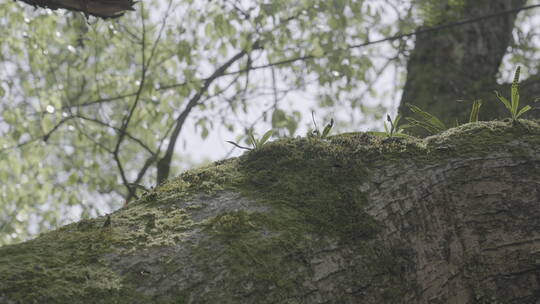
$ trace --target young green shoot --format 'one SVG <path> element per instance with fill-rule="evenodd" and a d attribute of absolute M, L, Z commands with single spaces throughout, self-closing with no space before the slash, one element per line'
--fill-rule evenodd
<path fill-rule="evenodd" d="M 498 91 L 494 91 L 497 97 L 505 106 L 511 114 L 512 121 L 516 121 L 520 116 L 532 108 L 528 105 L 520 109 L 519 108 L 519 103 L 520 99 L 519 92 L 519 87 L 520 65 L 516 69 L 511 87 L 511 99 L 509 102 L 504 96 L 500 95 Z"/>
<path fill-rule="evenodd" d="M 482 105 L 482 100 L 478 99 L 479 100 L 474 100 L 471 110 L 470 116 L 469 118 L 469 122 L 478 122 L 479 115 L 479 111 Z"/>
<path fill-rule="evenodd" d="M 314 118 L 314 113 L 312 110 L 312 120 L 315 127 L 315 130 L 312 131 L 308 133 L 308 137 L 314 137 L 318 138 L 323 139 L 327 138 L 332 128 L 333 128 L 334 122 L 333 118 L 331 118 L 330 122 L 326 125 L 322 132 L 322 134 L 319 130 L 318 127 Z"/>
<path fill-rule="evenodd" d="M 249 133 L 248 136 L 249 141 L 252 146 L 251 148 L 249 147 L 242 146 L 232 141 L 226 141 L 229 143 L 241 149 L 248 150 L 254 150 L 256 151 L 263 147 L 268 141 L 270 139 L 274 132 L 272 129 L 268 131 L 259 139 L 256 139 L 252 132 Z"/>
<path fill-rule="evenodd" d="M 406 117 L 406 118 L 412 126 L 419 127 L 425 129 L 428 133 L 432 134 L 436 134 L 443 131 L 447 129 L 446 125 L 440 120 L 435 116 L 429 113 L 424 111 L 418 107 L 411 104 L 407 104 L 407 105 L 413 113 L 417 115 L 417 118 L 410 117 Z"/>
<path fill-rule="evenodd" d="M 403 126 L 399 126 L 399 122 L 401 118 L 401 114 L 398 114 L 394 120 L 391 119 L 390 115 L 387 114 L 386 119 L 385 123 L 384 121 L 384 126 L 385 132 L 381 132 L 373 131 L 367 133 L 377 136 L 386 137 L 390 138 L 391 137 L 407 137 L 408 135 L 403 133 L 404 129 Z M 388 127 L 387 121 L 390 125 L 390 127 Z"/>

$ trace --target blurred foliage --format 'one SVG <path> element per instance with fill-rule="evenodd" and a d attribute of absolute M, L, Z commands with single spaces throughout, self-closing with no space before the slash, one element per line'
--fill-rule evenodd
<path fill-rule="evenodd" d="M 267 1 L 186 1 L 138 3 L 137 11 L 115 20 L 84 19 L 81 13 L 36 9 L 11 1 L 0 3 L 0 60 L 1 64 L 0 173 L 0 244 L 22 240 L 32 233 L 61 224 L 70 216 L 93 216 L 117 208 L 128 195 L 113 153 L 117 147 L 120 132 L 132 110 L 125 137 L 119 145 L 119 161 L 129 182 L 134 182 L 144 163 L 154 155 L 161 157 L 171 140 L 171 131 L 177 118 L 186 108 L 188 100 L 198 93 L 204 95 L 190 113 L 190 122 L 203 139 L 219 125 L 246 138 L 257 127 L 270 124 L 278 136 L 294 136 L 302 118 L 300 112 L 282 104 L 287 92 L 315 86 L 320 93 L 320 106 L 331 108 L 340 105 L 338 101 L 371 78 L 374 66 L 371 50 L 358 50 L 347 46 L 367 41 L 374 34 L 388 34 L 397 30 L 394 24 L 381 22 L 383 10 L 377 1 L 334 0 L 300 1 L 277 0 Z M 248 54 L 237 61 L 205 90 L 201 89 L 205 80 L 221 65 L 243 49 Z M 272 96 L 270 106 L 261 113 L 262 120 L 241 121 L 240 115 L 260 110 L 260 100 L 266 95 Z M 153 165 L 138 182 L 148 186 L 155 185 L 156 169 Z M 299 60 L 247 72 L 250 68 L 307 56 L 311 59 Z M 263 50 L 252 50 L 256 41 L 262 45 Z M 266 80 L 271 69 L 272 81 Z"/>
<path fill-rule="evenodd" d="M 465 7 L 465 0 L 418 0 L 417 2 L 419 9 L 419 15 L 424 22 L 425 25 L 429 26 L 455 21 L 460 16 L 461 12 Z"/>
<path fill-rule="evenodd" d="M 257 130 L 272 128 L 275 136 L 294 136 L 304 118 L 299 108 L 307 101 L 288 99 L 291 92 L 313 91 L 317 108 L 329 110 L 326 118 L 339 112 L 358 116 L 354 124 L 378 120 L 399 97 L 399 90 L 373 89 L 380 79 L 394 76 L 395 87 L 403 83 L 407 56 L 413 46 L 409 38 L 361 48 L 351 46 L 413 30 L 420 22 L 415 16 L 416 3 L 424 13 L 431 14 L 437 8 L 427 5 L 428 1 L 356 0 L 279 0 L 157 1 L 138 2 L 136 11 L 114 20 L 85 19 L 81 13 L 37 9 L 12 1 L 0 2 L 0 196 L 0 245 L 20 241 L 39 232 L 74 219 L 102 214 L 120 206 L 129 194 L 120 173 L 125 171 L 125 180 L 151 187 L 156 181 L 155 163 L 171 143 L 175 122 L 185 113 L 188 123 L 204 139 L 219 127 L 238 135 L 237 142 Z M 243 51 L 243 55 L 206 87 L 207 78 L 227 61 Z M 190 157 L 177 155 L 173 162 L 173 173 L 178 173 L 178 160 Z M 190 110 L 187 104 L 198 94 L 200 98 Z M 376 99 L 388 101 L 383 105 L 365 103 Z M 142 170 L 147 162 L 151 163 L 149 171 Z M 339 129 L 343 120 L 336 116 Z M 124 126 L 126 133 L 119 142 Z"/>

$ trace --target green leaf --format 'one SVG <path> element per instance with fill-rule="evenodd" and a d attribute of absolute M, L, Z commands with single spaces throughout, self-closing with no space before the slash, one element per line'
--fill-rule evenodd
<path fill-rule="evenodd" d="M 248 136 L 248 141 L 253 147 L 257 148 L 258 144 L 258 142 L 255 138 L 252 132 L 250 132 Z"/>
<path fill-rule="evenodd" d="M 272 129 L 268 131 L 262 136 L 262 137 L 259 142 L 259 146 L 260 146 L 264 145 L 273 134 L 274 131 Z"/>
<path fill-rule="evenodd" d="M 295 132 L 298 128 L 298 121 L 293 118 L 289 118 L 287 122 L 286 128 L 289 133 L 289 136 L 293 137 Z"/>
<path fill-rule="evenodd" d="M 512 85 L 512 94 L 511 99 L 512 113 L 516 113 L 519 106 L 520 97 L 519 94 L 518 88 Z"/>
<path fill-rule="evenodd" d="M 42 118 L 41 122 L 41 126 L 44 134 L 52 130 L 54 126 L 54 124 L 53 119 L 54 119 L 53 115 L 46 115 Z"/>
<path fill-rule="evenodd" d="M 531 106 L 529 105 L 527 105 L 521 109 L 517 114 L 515 117 L 516 119 L 523 114 L 528 111 L 531 110 Z"/>
<path fill-rule="evenodd" d="M 433 115 L 429 113 L 424 111 L 418 107 L 411 104 L 407 104 L 413 113 L 419 115 L 420 119 L 415 121 L 421 122 L 424 126 L 430 125 L 430 129 L 437 130 L 435 133 L 448 129 L 447 128 L 438 118 Z"/>
<path fill-rule="evenodd" d="M 313 48 L 311 54 L 315 57 L 321 57 L 324 55 L 324 51 L 321 46 L 318 38 L 315 38 L 314 42 L 313 40 Z"/>
<path fill-rule="evenodd" d="M 520 66 L 518 66 L 515 72 L 515 73 L 511 88 L 511 104 L 512 108 L 511 111 L 514 118 L 519 106 L 519 82 L 520 70 Z"/>
<path fill-rule="evenodd" d="M 68 180 L 68 184 L 69 183 L 73 185 L 77 184 L 78 180 L 78 176 L 76 172 L 74 172 L 69 176 Z"/>
<path fill-rule="evenodd" d="M 4 109 L 2 115 L 4 122 L 10 125 L 12 125 L 16 123 L 17 119 L 16 115 L 9 109 Z"/>
<path fill-rule="evenodd" d="M 214 27 L 212 23 L 207 23 L 205 27 L 205 35 L 208 37 L 212 37 L 213 33 Z"/>
<path fill-rule="evenodd" d="M 478 122 L 479 115 L 479 111 L 482 105 L 482 100 L 475 100 L 473 103 L 473 104 L 470 115 L 469 122 Z"/>
<path fill-rule="evenodd" d="M 514 76 L 514 78 L 512 84 L 518 85 L 519 84 L 520 72 L 520 66 L 517 66 Z"/>
<path fill-rule="evenodd" d="M 500 95 L 498 91 L 494 91 L 497 97 L 505 106 L 512 114 L 512 107 L 510 103 L 504 96 Z"/>
<path fill-rule="evenodd" d="M 326 138 L 329 133 L 331 130 L 334 124 L 334 122 L 333 117 L 330 122 L 326 125 L 321 135 L 321 138 Z"/>
<path fill-rule="evenodd" d="M 394 120 L 392 124 L 393 129 L 395 129 L 392 131 L 396 132 L 394 131 L 398 130 L 398 126 L 401 118 L 401 114 L 398 114 Z"/>
<path fill-rule="evenodd" d="M 271 122 L 273 128 L 280 128 L 286 126 L 287 122 L 287 117 L 286 113 L 282 110 L 280 109 L 276 109 L 272 114 Z"/>
<path fill-rule="evenodd" d="M 436 134 L 440 132 L 441 130 L 440 131 L 437 127 L 436 129 L 432 124 L 427 123 L 424 121 L 420 120 L 410 117 L 406 117 L 407 120 L 411 125 L 425 129 L 428 133 L 432 134 Z"/>
<path fill-rule="evenodd" d="M 207 127 L 205 126 L 204 125 L 201 133 L 201 135 L 202 139 L 206 139 L 208 137 L 209 133 L 209 131 Z"/>

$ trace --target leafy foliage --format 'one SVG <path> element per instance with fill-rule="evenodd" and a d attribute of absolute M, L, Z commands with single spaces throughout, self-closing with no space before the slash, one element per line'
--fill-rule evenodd
<path fill-rule="evenodd" d="M 274 130 L 268 130 L 260 139 L 256 139 L 252 132 L 248 134 L 249 138 L 249 141 L 252 146 L 252 148 L 242 146 L 232 141 L 226 141 L 229 143 L 239 148 L 247 150 L 254 150 L 256 151 L 263 147 L 268 141 L 274 133 Z"/>
<path fill-rule="evenodd" d="M 511 87 L 511 100 L 509 101 L 497 91 L 495 91 L 497 98 L 501 101 L 511 114 L 512 121 L 515 121 L 523 114 L 528 111 L 531 110 L 531 106 L 527 105 L 519 110 L 519 104 L 520 100 L 519 89 L 520 65 L 516 69 Z"/>
<path fill-rule="evenodd" d="M 433 115 L 423 110 L 418 107 L 408 103 L 408 106 L 412 112 L 417 116 L 415 117 L 406 117 L 409 123 L 413 126 L 419 127 L 425 130 L 430 134 L 434 134 L 438 133 L 447 129 L 446 125 L 439 119 Z"/>
<path fill-rule="evenodd" d="M 376 136 L 387 137 L 389 138 L 394 137 L 405 137 L 410 136 L 404 133 L 403 133 L 408 126 L 409 125 L 400 126 L 399 123 L 401 118 L 401 114 L 398 114 L 394 120 L 391 119 L 390 115 L 387 114 L 386 118 L 386 122 L 384 122 L 384 126 L 385 132 L 380 132 L 374 131 L 368 132 L 371 134 Z M 390 125 L 390 127 L 388 127 L 387 121 Z"/>
<path fill-rule="evenodd" d="M 471 110 L 470 116 L 469 118 L 469 122 L 478 122 L 479 118 L 479 112 L 482 105 L 482 100 L 474 100 L 473 103 Z"/>
<path fill-rule="evenodd" d="M 417 0 L 418 4 L 420 8 L 420 14 L 427 25 L 432 25 L 439 24 L 451 21 L 454 21 L 461 11 L 465 8 L 466 2 L 465 0 Z"/>
<path fill-rule="evenodd" d="M 312 131 L 308 132 L 308 137 L 313 137 L 323 139 L 327 138 L 334 125 L 334 120 L 335 119 L 331 118 L 330 122 L 326 125 L 322 132 L 319 129 L 316 123 L 314 116 L 314 112 L 312 112 L 312 121 L 315 128 Z"/>
<path fill-rule="evenodd" d="M 120 206 L 123 200 L 136 197 L 136 185 L 152 186 L 157 182 L 160 165 L 169 165 L 160 178 L 175 174 L 187 157 L 179 155 L 167 158 L 186 128 L 194 127 L 202 138 L 207 138 L 216 127 L 223 126 L 231 133 L 251 128 L 244 117 L 248 112 L 266 122 L 266 117 L 271 117 L 272 128 L 279 136 L 294 135 L 302 118 L 298 110 L 284 111 L 280 104 L 290 90 L 304 90 L 308 85 L 320 88 L 321 96 L 333 96 L 319 104 L 332 108 L 356 87 L 365 82 L 372 66 L 371 50 L 359 51 L 347 46 L 370 39 L 369 34 L 359 28 L 370 28 L 372 33 L 389 33 L 396 28 L 395 22 L 381 22 L 381 10 L 364 1 L 253 1 L 239 4 L 228 1 L 186 1 L 139 2 L 135 11 L 115 20 L 86 20 L 81 14 L 61 11 L 35 10 L 17 2 L 9 1 L 0 3 L 0 65 L 7 67 L 0 70 L 0 177 L 3 182 L 0 186 L 0 243 L 22 240 L 28 235 L 63 223 L 67 220 L 102 214 Z M 268 75 L 271 70 L 273 74 L 271 106 L 258 106 L 267 101 Z M 38 225 L 28 231 L 29 218 Z M 412 18 L 401 22 L 412 27 Z M 259 146 L 266 141 L 256 141 Z"/>

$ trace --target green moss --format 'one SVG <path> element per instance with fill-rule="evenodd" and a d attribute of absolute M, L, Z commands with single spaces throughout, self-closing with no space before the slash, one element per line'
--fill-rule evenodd
<path fill-rule="evenodd" d="M 21 244 L 0 248 L 0 295 L 7 294 L 18 301 L 65 302 L 75 299 L 94 299 L 88 301 L 113 303 L 125 296 L 131 299 L 145 297 L 125 286 L 135 286 L 140 277 L 132 274 L 119 277 L 103 259 L 107 254 L 128 255 L 141 249 L 176 246 L 186 240 L 186 235 L 199 227 L 208 235 L 207 244 L 202 243 L 193 249 L 194 261 L 215 261 L 214 243 L 222 244 L 221 255 L 234 279 L 227 283 L 230 295 L 248 294 L 252 297 L 260 296 L 260 303 L 265 303 L 268 292 L 273 292 L 273 301 L 288 300 L 311 273 L 305 259 L 314 244 L 337 242 L 342 246 L 351 248 L 351 265 L 349 281 L 363 282 L 370 273 L 387 273 L 396 280 L 394 286 L 400 286 L 400 272 L 392 274 L 395 269 L 406 268 L 411 259 L 398 258 L 411 253 L 406 249 L 386 248 L 376 237 L 381 225 L 363 211 L 367 201 L 359 186 L 371 178 L 372 171 L 379 167 L 404 161 L 425 164 L 436 163 L 445 158 L 489 154 L 498 146 L 526 138 L 531 144 L 540 145 L 540 127 L 537 122 L 521 121 L 517 124 L 502 122 L 482 122 L 464 125 L 426 139 L 406 138 L 380 138 L 361 133 L 351 133 L 333 136 L 326 140 L 314 138 L 284 139 L 273 142 L 239 157 L 187 172 L 147 193 L 139 200 L 111 215 L 111 227 L 103 228 L 104 218 L 82 221 L 43 235 L 37 239 Z M 248 207 L 238 210 L 228 209 L 212 218 L 195 221 L 193 214 L 205 211 L 204 200 L 224 190 L 250 198 Z M 405 287 L 385 291 L 377 300 L 390 303 L 401 296 Z M 186 291 L 178 291 L 180 299 L 187 299 Z M 244 281 L 254 282 L 252 286 L 243 286 Z"/>
<path fill-rule="evenodd" d="M 533 144 L 540 144 L 540 140 L 539 136 L 540 130 L 540 126 L 536 121 L 520 120 L 515 123 L 508 121 L 491 121 L 471 123 L 465 124 L 455 128 L 450 129 L 438 135 L 429 137 L 424 140 L 426 144 L 426 149 L 431 161 L 436 161 L 442 158 L 463 155 L 467 153 L 474 153 L 480 156 L 490 154 L 499 147 L 510 142 L 527 140 L 526 141 Z M 517 149 L 512 152 L 515 154 L 521 151 Z"/>
<path fill-rule="evenodd" d="M 343 141 L 339 145 L 333 142 L 316 139 L 286 139 L 265 146 L 261 150 L 247 155 L 240 163 L 241 170 L 245 175 L 241 190 L 246 194 L 257 199 L 265 204 L 272 205 L 280 217 L 289 217 L 288 222 L 301 224 L 300 228 L 306 233 L 310 232 L 339 238 L 346 241 L 352 240 L 358 237 L 362 238 L 374 234 L 376 230 L 376 225 L 362 210 L 364 199 L 362 193 L 357 189 L 358 183 L 366 178 L 368 174 L 361 160 L 350 156 L 355 148 Z"/>
<path fill-rule="evenodd" d="M 156 192 L 161 196 L 169 194 L 178 197 L 179 195 L 185 198 L 190 197 L 195 194 L 199 194 L 204 193 L 210 195 L 214 194 L 219 191 L 230 189 L 238 181 L 239 173 L 237 170 L 237 165 L 238 159 L 231 159 L 218 162 L 196 169 L 184 172 L 179 176 L 168 181 L 159 187 L 159 191 Z"/>
<path fill-rule="evenodd" d="M 144 300 L 146 296 L 125 286 L 130 286 L 141 277 L 128 275 L 122 276 L 113 271 L 110 262 L 104 258 L 108 255 L 128 255 L 143 248 L 170 246 L 182 241 L 185 233 L 195 225 L 184 208 L 178 208 L 170 204 L 170 194 L 155 194 L 162 198 L 163 204 L 144 204 L 144 199 L 118 211 L 111 215 L 111 225 L 104 228 L 105 218 L 86 220 L 65 226 L 55 231 L 46 233 L 35 239 L 25 243 L 0 247 L 0 303 L 4 294 L 9 295 L 9 299 L 15 300 L 21 303 L 127 303 L 131 303 L 133 299 Z M 153 302 L 149 298 L 147 302 Z"/>
<path fill-rule="evenodd" d="M 283 256 L 268 253 L 283 252 L 290 257 L 297 253 L 305 253 L 314 236 L 339 240 L 344 246 L 352 246 L 363 260 L 358 262 L 358 266 L 367 261 L 370 265 L 353 271 L 357 274 L 352 280 L 361 280 L 369 273 L 391 273 L 407 267 L 411 260 L 403 260 L 404 253 L 391 253 L 397 248 L 390 248 L 381 254 L 379 250 L 385 246 L 374 239 L 381 225 L 363 211 L 366 201 L 358 186 L 363 182 L 370 179 L 371 169 L 399 161 L 433 164 L 450 157 L 462 157 L 470 153 L 477 155 L 492 153 L 496 147 L 522 136 L 531 136 L 537 140 L 540 129 L 536 123 L 524 121 L 517 127 L 504 122 L 482 122 L 464 125 L 426 139 L 406 138 L 380 138 L 361 133 L 351 133 L 332 137 L 328 140 L 312 139 L 283 139 L 265 145 L 262 149 L 248 153 L 235 161 L 234 173 L 229 172 L 226 176 L 235 178 L 220 180 L 230 182 L 221 187 L 236 190 L 266 206 L 273 206 L 268 213 L 250 213 L 243 211 L 226 213 L 215 218 L 209 231 L 226 241 L 226 256 L 230 257 L 231 269 L 240 282 L 245 275 L 254 276 L 259 280 L 251 289 L 258 290 L 262 296 L 267 294 L 264 288 L 280 286 L 282 291 L 289 296 L 294 293 L 294 287 L 301 283 L 308 274 L 301 262 L 281 260 Z M 395 273 L 395 288 L 386 290 L 381 295 L 380 301 L 391 302 L 402 297 L 405 287 L 400 282 L 400 273 Z M 287 271 L 291 267 L 299 271 L 294 276 Z"/>
<path fill-rule="evenodd" d="M 220 234 L 231 235 L 235 235 L 241 233 L 245 233 L 256 228 L 255 224 L 252 220 L 252 215 L 242 210 L 238 211 L 223 213 L 217 216 L 210 221 L 210 228 L 214 230 L 215 233 Z"/>
<path fill-rule="evenodd" d="M 235 161 L 236 165 L 232 179 L 220 179 L 226 182 L 221 188 L 233 189 L 254 200 L 263 206 L 272 206 L 267 212 L 232 211 L 221 214 L 211 220 L 206 230 L 224 243 L 222 255 L 226 260 L 233 282 L 230 282 L 232 296 L 248 292 L 262 303 L 267 303 L 267 294 L 273 290 L 279 290 L 279 294 L 272 294 L 273 301 L 282 301 L 292 298 L 312 271 L 306 264 L 305 258 L 314 242 L 340 242 L 339 246 L 349 246 L 354 249 L 354 254 L 363 257 L 366 273 L 359 270 L 349 281 L 361 281 L 367 274 L 380 272 L 380 267 L 388 267 L 389 263 L 376 263 L 388 253 L 371 254 L 378 248 L 383 248 L 380 242 L 374 239 L 381 225 L 364 212 L 365 198 L 359 187 L 360 183 L 369 178 L 370 173 L 366 163 L 378 158 L 395 159 L 399 154 L 410 153 L 408 147 L 419 149 L 417 140 L 384 140 L 361 133 L 333 137 L 329 140 L 312 139 L 284 139 L 267 144 L 259 150 L 248 153 Z M 204 259 L 210 258 L 213 252 L 199 250 L 196 255 Z M 242 287 L 243 281 L 253 282 L 250 287 Z M 401 294 L 401 289 L 390 294 Z"/>
<path fill-rule="evenodd" d="M 110 250 L 110 244 L 104 241 L 102 229 L 93 221 L 83 221 L 78 224 L 72 224 L 56 231 L 45 234 L 36 239 L 22 244 L 0 247 L 0 295 L 10 293 L 10 297 L 22 303 L 49 302 L 63 302 L 68 303 L 72 298 L 83 299 L 96 299 L 95 303 L 102 303 L 102 297 L 109 297 L 114 304 L 114 299 L 122 295 L 122 286 L 120 277 L 110 270 L 99 258 L 102 254 Z"/>

